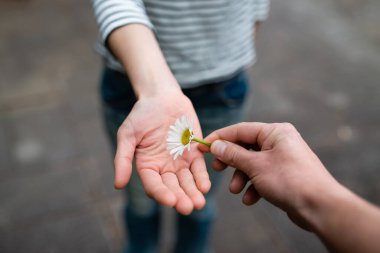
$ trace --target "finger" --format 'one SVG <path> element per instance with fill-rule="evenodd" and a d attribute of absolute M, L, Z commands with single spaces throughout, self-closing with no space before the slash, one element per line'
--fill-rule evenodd
<path fill-rule="evenodd" d="M 243 196 L 243 198 L 242 200 L 244 204 L 249 206 L 254 204 L 259 201 L 259 200 L 261 197 L 257 192 L 253 184 L 251 184 L 248 188 Z"/>
<path fill-rule="evenodd" d="M 163 205 L 172 207 L 176 205 L 177 201 L 177 199 L 174 193 L 164 184 L 160 174 L 156 171 L 149 169 L 142 169 L 139 173 L 144 189 L 148 196 L 149 196 L 155 200 L 159 203 Z"/>
<path fill-rule="evenodd" d="M 210 150 L 209 146 L 205 145 L 201 144 L 203 145 L 197 145 L 198 150 L 199 150 L 203 153 L 209 153 L 210 151 Z"/>
<path fill-rule="evenodd" d="M 240 193 L 245 187 L 247 183 L 249 180 L 248 176 L 244 173 L 236 169 L 231 180 L 230 185 L 230 192 L 236 194 Z"/>
<path fill-rule="evenodd" d="M 186 215 L 190 214 L 192 211 L 194 206 L 190 198 L 185 194 L 184 190 L 180 187 L 177 176 L 174 173 L 168 172 L 161 175 L 163 183 L 176 195 L 177 201 L 175 207 L 180 214 Z"/>
<path fill-rule="evenodd" d="M 178 178 L 179 183 L 182 188 L 187 195 L 188 196 L 189 196 L 193 203 L 195 208 L 198 209 L 202 209 L 205 204 L 205 199 L 203 195 L 198 189 L 195 183 L 192 173 L 187 169 L 181 169 L 176 173 Z"/>
<path fill-rule="evenodd" d="M 197 187 L 202 193 L 206 193 L 210 190 L 211 186 L 211 181 L 210 181 L 205 162 L 202 156 L 201 158 L 197 158 L 192 162 L 190 170 L 194 178 Z"/>
<path fill-rule="evenodd" d="M 206 141 L 211 143 L 218 139 L 225 140 L 235 143 L 238 142 L 252 144 L 258 143 L 260 145 L 262 144 L 266 136 L 272 131 L 273 127 L 271 124 L 262 123 L 254 122 L 243 122 L 237 124 L 226 127 L 215 131 L 205 138 L 205 142 Z"/>
<path fill-rule="evenodd" d="M 115 171 L 115 180 L 114 182 L 115 188 L 120 189 L 125 187 L 129 181 L 131 176 L 132 170 L 132 163 L 133 157 L 135 150 L 136 144 L 136 140 L 134 136 L 133 131 L 124 126 L 121 126 L 118 131 L 117 136 L 117 148 L 115 157 L 114 161 Z"/>
<path fill-rule="evenodd" d="M 227 166 L 227 165 L 220 161 L 221 160 L 215 159 L 212 163 L 212 168 L 217 171 L 223 171 Z"/>
<path fill-rule="evenodd" d="M 259 153 L 253 151 L 249 151 L 242 147 L 231 142 L 225 141 L 215 140 L 211 146 L 211 153 L 219 160 L 228 165 L 238 169 L 242 171 L 250 177 L 250 175 L 254 174 L 252 161 Z"/>

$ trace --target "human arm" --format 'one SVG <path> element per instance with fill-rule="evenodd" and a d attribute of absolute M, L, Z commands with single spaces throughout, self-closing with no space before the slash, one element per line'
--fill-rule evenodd
<path fill-rule="evenodd" d="M 138 100 L 132 110 L 119 129 L 118 133 L 117 150 L 115 158 L 115 187 L 120 189 L 126 187 L 132 172 L 132 159 L 136 160 L 136 170 L 140 177 L 146 193 L 161 204 L 175 207 L 181 214 L 188 214 L 195 208 L 199 209 L 204 206 L 205 200 L 202 193 L 206 193 L 210 187 L 210 182 L 202 153 L 198 151 L 188 152 L 174 162 L 166 148 L 166 140 L 169 128 L 180 116 L 184 115 L 194 120 L 194 131 L 196 135 L 202 136 L 198 119 L 191 102 L 182 92 L 167 64 L 148 21 L 142 18 L 133 21 L 128 20 L 120 26 L 110 29 L 108 24 L 100 24 L 101 31 L 110 31 L 102 36 L 106 45 L 123 66 L 130 80 Z M 130 4 L 142 1 L 112 1 L 116 4 L 123 4 L 121 10 L 128 10 Z M 141 3 L 134 5 L 135 11 L 126 17 L 134 16 L 141 11 Z M 102 15 L 101 11 L 105 8 L 99 10 L 98 20 L 104 20 L 100 16 L 112 16 L 113 11 L 106 15 Z M 98 9 L 100 2 L 108 2 L 94 0 Z M 117 18 L 115 23 L 119 24 Z"/>
<path fill-rule="evenodd" d="M 215 170 L 223 170 L 227 164 L 236 168 L 229 189 L 234 193 L 240 193 L 248 181 L 251 184 L 243 196 L 243 202 L 248 205 L 252 204 L 262 197 L 284 210 L 293 221 L 302 227 L 315 232 L 330 250 L 338 252 L 380 252 L 380 246 L 380 212 L 379 208 L 362 199 L 337 182 L 330 174 L 302 138 L 295 128 L 289 124 L 242 123 L 218 130 L 207 137 L 206 141 L 212 142 L 211 151 L 218 160 L 214 163 Z"/>
<path fill-rule="evenodd" d="M 148 27 L 141 25 L 129 25 L 116 30 L 110 35 L 108 43 L 112 51 L 122 63 L 130 79 L 138 100 L 130 113 L 118 131 L 118 144 L 115 159 L 115 187 L 120 188 L 125 187 L 129 180 L 133 155 L 135 155 L 137 172 L 140 176 L 146 193 L 163 205 L 174 206 L 182 214 L 189 214 L 194 207 L 198 209 L 203 207 L 205 200 L 201 192 L 208 192 L 210 185 L 202 153 L 196 151 L 188 153 L 174 162 L 166 148 L 166 140 L 169 127 L 180 116 L 185 115 L 195 120 L 195 131 L 201 136 L 201 131 L 197 116 L 189 99 L 184 95 L 166 63 L 152 32 Z"/>

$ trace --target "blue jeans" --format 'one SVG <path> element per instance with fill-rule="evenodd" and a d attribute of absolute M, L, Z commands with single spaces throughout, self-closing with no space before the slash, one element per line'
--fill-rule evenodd
<path fill-rule="evenodd" d="M 241 121 L 243 114 L 244 103 L 248 88 L 248 79 L 245 71 L 241 71 L 228 80 L 212 83 L 189 89 L 183 89 L 184 94 L 190 98 L 199 118 L 203 133 L 206 136 L 213 131 L 222 127 Z M 128 234 L 126 253 L 145 253 L 158 252 L 160 223 L 160 206 L 153 200 L 146 196 L 137 173 L 132 173 L 132 178 L 126 189 L 127 203 L 125 209 L 125 223 Z M 183 253 L 202 253 L 209 252 L 209 237 L 216 210 L 214 197 L 215 189 L 220 177 L 220 173 L 215 173 L 211 168 L 212 157 L 207 154 L 206 159 L 207 167 L 213 187 L 206 196 L 206 206 L 201 210 L 197 210 L 188 216 L 177 214 L 177 239 L 174 252 Z M 109 69 L 105 67 L 101 82 L 101 94 L 103 102 L 103 110 L 105 126 L 115 152 L 116 146 L 116 135 L 119 127 L 128 115 L 136 101 L 131 85 L 126 75 Z"/>

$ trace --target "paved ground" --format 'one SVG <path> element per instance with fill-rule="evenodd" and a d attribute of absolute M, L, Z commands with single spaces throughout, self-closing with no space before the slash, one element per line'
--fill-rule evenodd
<path fill-rule="evenodd" d="M 108 145 L 102 130 L 97 92 L 97 84 L 100 61 L 92 49 L 96 34 L 95 24 L 88 1 L 60 0 L 7 0 L 0 3 L 0 252 L 119 252 L 124 239 L 120 216 L 122 196 L 111 187 L 113 175 Z M 268 121 L 289 121 L 295 124 L 332 173 L 344 184 L 369 200 L 380 204 L 380 56 L 380 5 L 378 0 L 347 1 L 343 0 L 273 0 L 271 18 L 263 25 L 258 41 L 260 61 L 252 72 L 254 82 L 251 108 L 247 116 L 249 120 Z M 216 252 L 325 252 L 324 246 L 311 234 L 303 231 L 288 221 L 286 215 L 262 201 L 255 207 L 247 208 L 242 206 L 238 197 L 228 194 L 226 182 L 219 190 L 219 214 L 213 239 Z M 173 212 L 166 210 L 163 238 L 163 252 L 167 252 L 174 237 L 170 218 Z"/>

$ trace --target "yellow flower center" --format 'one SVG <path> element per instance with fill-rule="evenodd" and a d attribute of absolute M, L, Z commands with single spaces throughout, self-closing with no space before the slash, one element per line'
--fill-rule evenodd
<path fill-rule="evenodd" d="M 181 140 L 183 145 L 187 145 L 190 141 L 191 135 L 192 137 L 192 134 L 188 128 L 182 133 L 182 137 Z"/>

